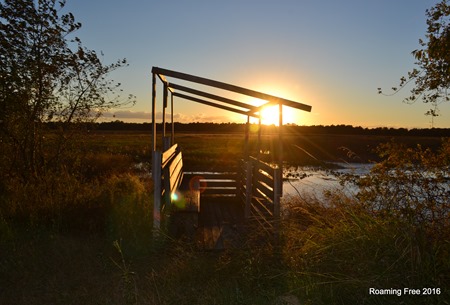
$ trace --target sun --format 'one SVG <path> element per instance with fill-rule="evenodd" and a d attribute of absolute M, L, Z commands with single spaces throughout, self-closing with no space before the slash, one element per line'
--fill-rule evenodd
<path fill-rule="evenodd" d="M 276 105 L 272 106 L 264 107 L 261 111 L 261 123 L 267 125 L 272 125 L 279 126 L 279 105 Z M 283 118 L 283 124 L 291 123 L 295 123 L 296 119 L 295 114 L 295 109 L 288 107 L 283 106 L 282 110 Z"/>

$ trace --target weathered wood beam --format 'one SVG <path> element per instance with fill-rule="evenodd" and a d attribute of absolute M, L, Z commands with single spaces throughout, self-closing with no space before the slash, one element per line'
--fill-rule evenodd
<path fill-rule="evenodd" d="M 243 115 L 257 117 L 257 115 L 252 113 L 250 113 L 247 111 L 241 110 L 223 105 L 207 101 L 194 97 L 176 92 L 172 94 L 175 96 L 199 103 L 210 106 L 214 107 L 233 112 L 238 113 Z"/>
<path fill-rule="evenodd" d="M 270 104 L 271 105 L 282 103 L 284 105 L 298 109 L 310 112 L 311 110 L 311 106 L 278 97 L 268 94 L 263 93 L 253 90 L 229 84 L 209 79 L 188 74 L 174 71 L 157 67 L 153 67 L 151 72 L 164 76 L 171 77 L 188 81 L 205 85 L 249 96 L 268 101 L 266 105 Z"/>
<path fill-rule="evenodd" d="M 152 152 L 156 151 L 156 77 L 155 73 L 152 73 Z"/>
<path fill-rule="evenodd" d="M 311 112 L 312 107 L 308 105 L 299 103 L 297 102 L 279 98 L 278 100 L 268 100 L 268 102 L 259 106 L 257 109 L 257 111 L 259 111 L 263 108 L 271 106 L 278 105 L 281 103 L 282 105 L 290 107 L 309 112 Z"/>
<path fill-rule="evenodd" d="M 224 103 L 233 105 L 242 108 L 246 109 L 253 112 L 256 112 L 258 107 L 248 104 L 237 101 L 212 94 L 202 91 L 190 88 L 180 85 L 172 83 L 169 83 L 169 87 L 175 89 L 175 90 L 179 90 L 196 95 L 204 97 L 218 101 Z"/>

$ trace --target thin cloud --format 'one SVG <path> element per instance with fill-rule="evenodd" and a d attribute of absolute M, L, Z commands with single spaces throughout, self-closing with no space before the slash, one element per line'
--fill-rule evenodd
<path fill-rule="evenodd" d="M 102 118 L 104 119 L 119 120 L 127 122 L 136 122 L 134 121 L 150 122 L 153 115 L 149 112 L 139 111 L 123 110 L 112 112 L 107 112 L 103 113 Z M 219 123 L 226 122 L 230 121 L 230 118 L 226 116 L 216 116 L 208 115 L 204 113 L 200 113 L 193 115 L 188 115 L 181 113 L 174 113 L 174 121 L 183 123 L 198 122 L 208 122 Z M 162 120 L 162 112 L 156 112 L 156 120 L 158 121 Z M 168 122 L 171 118 L 171 114 L 166 112 L 166 119 Z"/>

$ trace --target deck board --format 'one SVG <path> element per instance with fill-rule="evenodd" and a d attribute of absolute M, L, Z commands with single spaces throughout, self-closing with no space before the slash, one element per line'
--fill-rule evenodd
<path fill-rule="evenodd" d="M 234 197 L 202 197 L 200 201 L 199 228 L 201 231 L 203 238 L 203 245 L 206 250 L 219 250 L 238 246 L 237 243 L 240 229 L 244 223 L 244 208 L 242 203 Z"/>

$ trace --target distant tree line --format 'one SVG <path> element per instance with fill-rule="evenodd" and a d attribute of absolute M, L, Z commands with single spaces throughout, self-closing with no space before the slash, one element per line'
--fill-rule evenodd
<path fill-rule="evenodd" d="M 306 126 L 288 125 L 284 126 L 284 134 L 325 134 L 348 135 L 369 135 L 392 136 L 416 136 L 439 137 L 450 137 L 450 128 L 412 128 L 414 129 L 386 127 L 366 128 L 359 126 L 343 125 L 318 125 Z M 199 122 L 187 123 L 174 122 L 175 133 L 188 133 L 192 132 L 209 133 L 245 133 L 246 124 L 240 123 L 203 123 Z M 85 128 L 89 130 L 112 131 L 151 131 L 152 127 L 151 123 L 128 123 L 117 120 L 111 122 L 85 123 Z M 262 130 L 263 134 L 278 133 L 278 127 L 273 125 L 270 126 L 262 125 Z M 58 129 L 58 123 L 48 123 L 51 129 Z M 157 123 L 157 132 L 162 131 L 162 123 Z M 171 124 L 166 124 L 166 131 L 170 132 L 171 128 Z M 251 128 L 253 132 L 258 128 Z M 252 124 L 253 127 L 257 127 L 257 124 Z"/>

